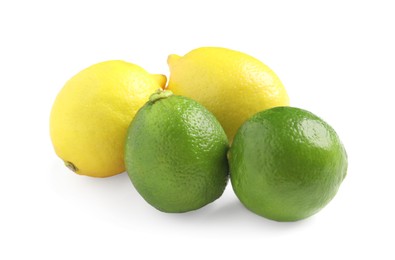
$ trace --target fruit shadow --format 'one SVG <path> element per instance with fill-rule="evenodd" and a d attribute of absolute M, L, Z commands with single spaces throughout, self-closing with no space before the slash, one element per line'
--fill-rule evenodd
<path fill-rule="evenodd" d="M 171 214 L 170 218 L 175 218 L 177 221 L 187 225 L 191 225 L 212 226 L 212 227 L 228 229 L 230 227 L 243 230 L 257 230 L 277 232 L 287 231 L 303 227 L 312 223 L 312 218 L 293 222 L 280 222 L 264 218 L 250 211 L 242 205 L 240 201 L 235 196 L 234 198 L 221 201 L 221 199 L 200 209 L 190 212 L 179 214 Z"/>
<path fill-rule="evenodd" d="M 130 205 L 134 205 L 138 201 L 139 197 L 126 173 L 124 172 L 108 178 L 96 178 L 80 175 L 73 173 L 68 169 L 59 163 L 54 163 L 49 166 L 48 178 L 54 194 L 52 195 L 61 198 L 65 198 L 67 202 L 69 199 L 78 200 L 80 205 L 85 205 L 88 207 L 97 206 L 96 210 L 102 207 L 104 211 L 110 211 L 119 212 L 123 214 L 130 214 Z"/>
<path fill-rule="evenodd" d="M 58 164 L 53 164 L 50 168 L 50 173 L 51 185 L 56 193 L 61 197 L 77 199 L 82 203 L 92 208 L 91 211 L 103 209 L 103 213 L 123 223 L 127 223 L 138 218 L 144 218 L 148 221 L 158 221 L 158 219 L 164 219 L 177 226 L 181 225 L 186 228 L 199 226 L 205 231 L 205 227 L 217 228 L 227 230 L 231 227 L 241 230 L 253 230 L 272 231 L 276 233 L 289 230 L 308 225 L 313 222 L 311 218 L 305 220 L 294 222 L 278 222 L 264 218 L 253 213 L 244 207 L 234 194 L 232 189 L 228 186 L 222 197 L 211 203 L 199 209 L 184 213 L 166 213 L 158 211 L 143 200 L 131 183 L 126 173 L 119 174 L 110 178 L 94 178 L 83 176 L 77 176 Z"/>

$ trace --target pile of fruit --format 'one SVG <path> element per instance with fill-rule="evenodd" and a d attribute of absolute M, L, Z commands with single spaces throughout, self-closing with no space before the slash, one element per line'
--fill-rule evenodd
<path fill-rule="evenodd" d="M 80 72 L 68 81 L 58 95 L 52 108 L 50 120 L 50 134 L 55 151 L 69 169 L 78 174 L 96 177 L 108 177 L 127 171 L 132 183 L 142 197 L 152 206 L 163 212 L 185 212 L 198 209 L 221 197 L 230 177 L 234 192 L 245 207 L 258 215 L 277 221 L 295 221 L 309 217 L 324 207 L 335 195 L 347 172 L 347 154 L 338 136 L 331 126 L 315 115 L 305 110 L 289 106 L 289 99 L 285 89 L 277 75 L 267 66 L 258 60 L 244 53 L 223 48 L 206 47 L 193 50 L 184 56 L 169 55 L 170 77 L 168 83 L 166 76 L 150 74 L 137 65 L 122 61 L 108 61 L 96 64 Z"/>

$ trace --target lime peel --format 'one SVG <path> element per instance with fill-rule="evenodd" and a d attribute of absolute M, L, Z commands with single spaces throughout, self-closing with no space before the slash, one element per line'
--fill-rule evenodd
<path fill-rule="evenodd" d="M 173 93 L 173 92 L 169 90 L 158 89 L 157 91 L 152 94 L 149 98 L 149 101 L 153 103 L 154 103 L 160 99 L 163 99 L 168 97 L 174 94 Z"/>

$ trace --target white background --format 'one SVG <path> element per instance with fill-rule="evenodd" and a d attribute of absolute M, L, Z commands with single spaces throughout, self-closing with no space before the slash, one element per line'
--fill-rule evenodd
<path fill-rule="evenodd" d="M 394 121 L 395 51 L 395 10 L 391 1 L 211 1 L 207 4 L 203 1 L 0 1 L 0 96 L 1 130 L 0 139 L 1 161 L 0 196 L 0 259 L 266 259 L 394 259 L 395 207 L 394 136 Z M 49 113 L 56 95 L 68 79 L 83 68 L 104 60 L 121 59 L 138 64 L 150 72 L 168 74 L 166 61 L 168 54 L 174 53 L 182 55 L 200 46 L 221 46 L 245 52 L 265 62 L 279 75 L 288 91 L 292 105 L 307 109 L 323 118 L 336 129 L 350 155 L 348 175 L 334 200 L 323 210 L 311 218 L 293 223 L 280 223 L 264 219 L 247 211 L 238 201 L 229 185 L 221 198 L 200 210 L 183 214 L 167 214 L 157 211 L 142 200 L 125 173 L 112 178 L 100 179 L 79 176 L 66 169 L 53 151 L 49 136 Z"/>

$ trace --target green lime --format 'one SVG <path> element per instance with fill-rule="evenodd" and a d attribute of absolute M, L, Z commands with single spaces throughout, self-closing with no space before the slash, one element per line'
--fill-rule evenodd
<path fill-rule="evenodd" d="M 331 126 L 315 115 L 305 110 L 291 107 L 276 107 L 256 114 L 244 123 L 238 130 L 229 153 L 230 173 L 232 186 L 237 196 L 246 208 L 259 215 L 278 221 L 294 221 L 306 218 L 316 213 L 329 203 L 337 192 L 339 187 L 346 175 L 347 167 L 347 154 L 338 136 Z"/>
<path fill-rule="evenodd" d="M 219 122 L 210 112 L 197 102 L 188 98 L 174 95 L 169 91 L 158 90 L 158 92 L 151 95 L 150 100 L 139 110 L 128 129 L 125 154 L 126 169 L 131 180 L 136 189 L 147 202 L 159 210 L 166 212 L 185 212 L 200 208 L 212 202 L 221 196 L 226 186 L 228 178 L 228 166 L 226 154 L 228 150 L 228 142 L 227 137 Z"/>

